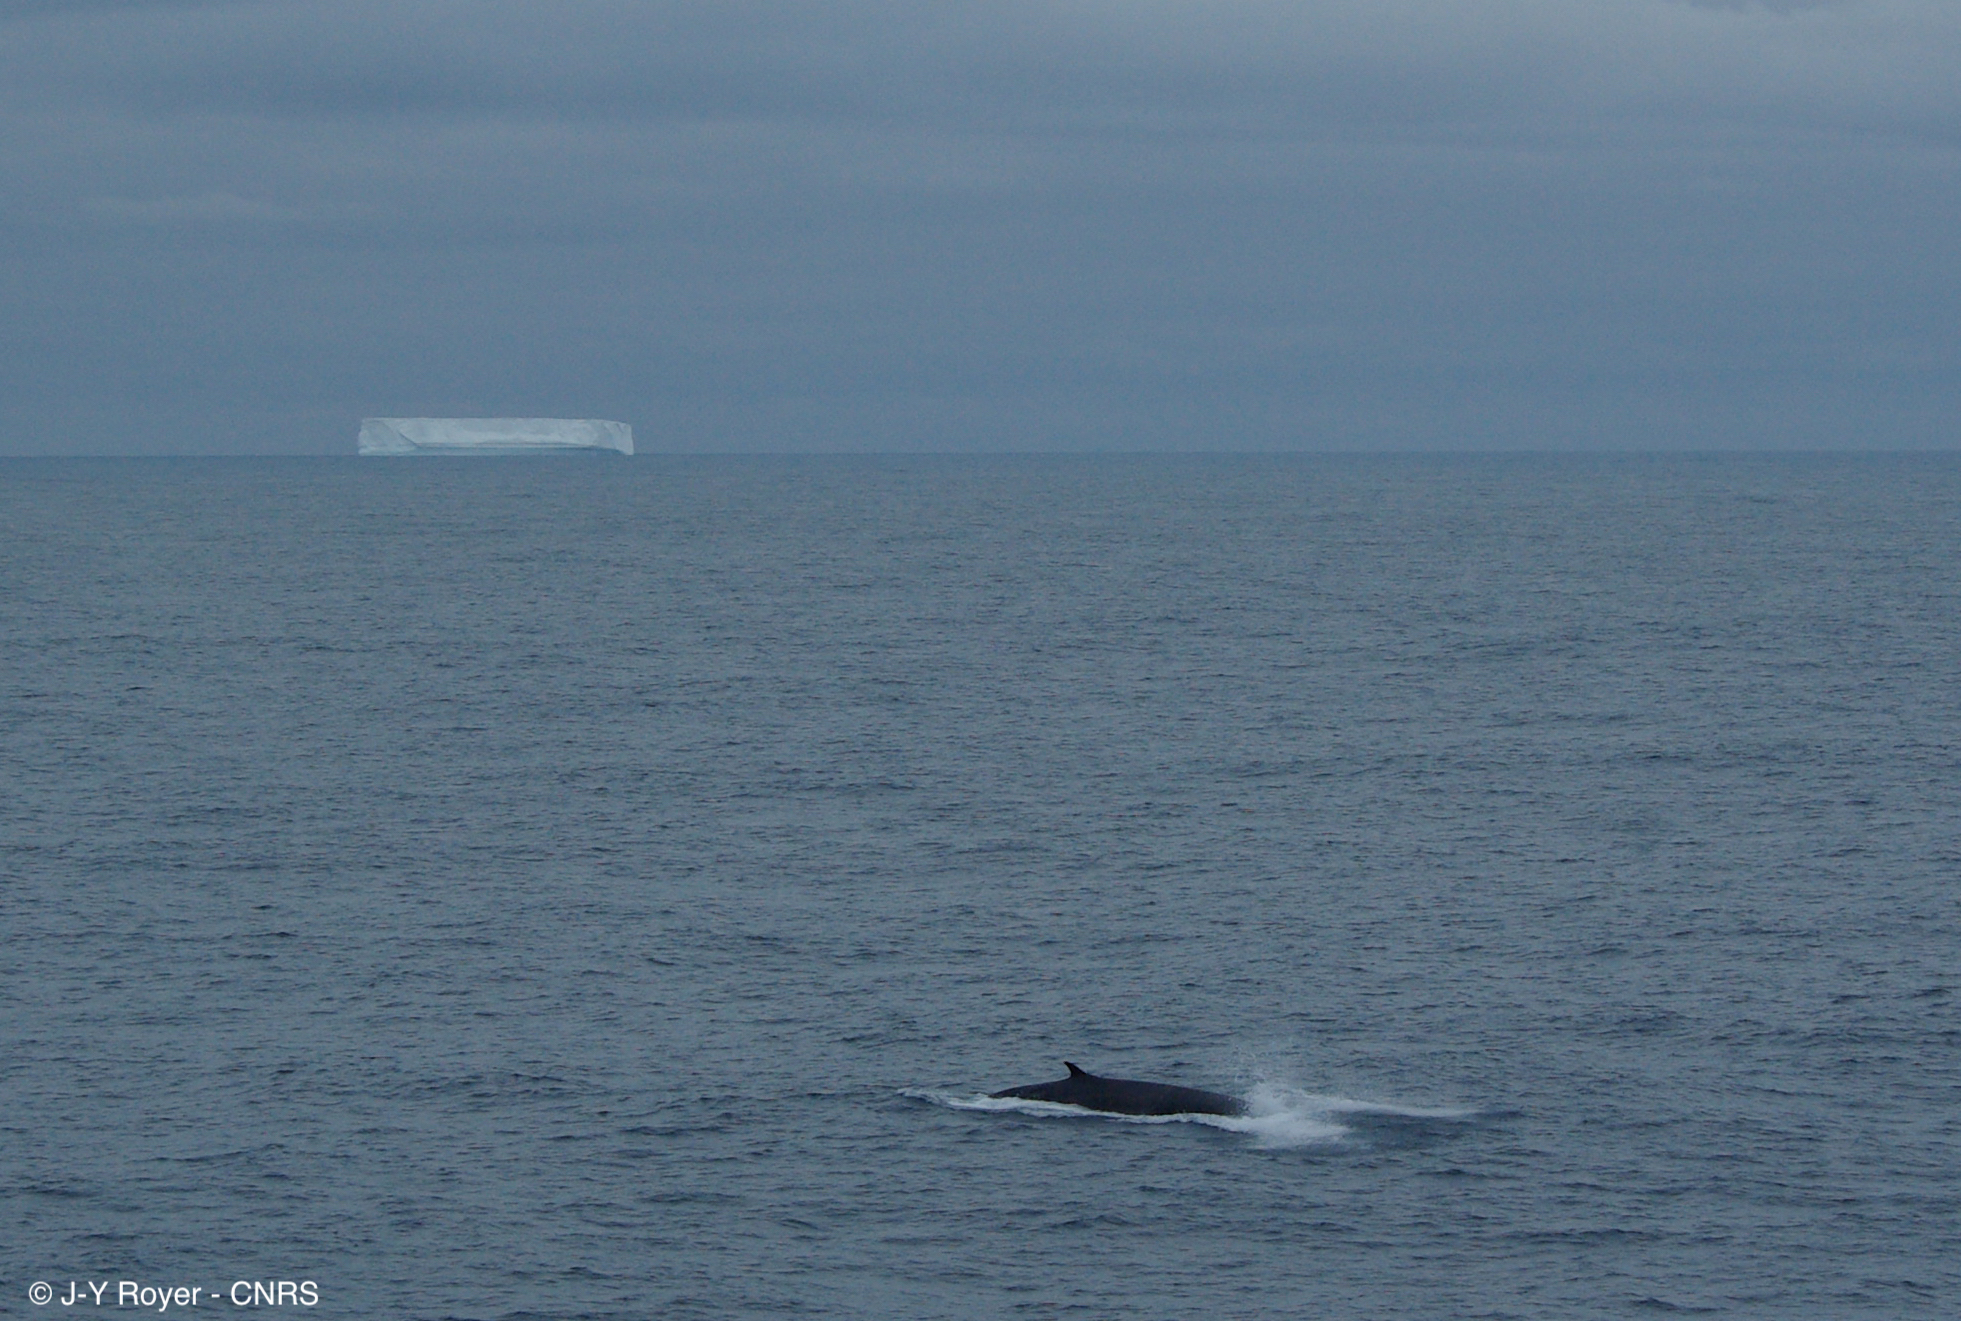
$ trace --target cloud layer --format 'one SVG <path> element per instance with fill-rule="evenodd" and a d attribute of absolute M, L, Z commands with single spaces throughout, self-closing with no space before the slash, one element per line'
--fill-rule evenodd
<path fill-rule="evenodd" d="M 0 234 L 20 259 L 6 263 L 0 452 L 348 448 L 360 414 L 600 414 L 634 421 L 647 449 L 1069 448 L 1848 447 L 1953 445 L 1961 266 L 1949 236 L 1961 194 L 1961 11 L 1950 4 L 1495 3 L 728 3 L 68 3 L 40 0 L 0 18 Z"/>

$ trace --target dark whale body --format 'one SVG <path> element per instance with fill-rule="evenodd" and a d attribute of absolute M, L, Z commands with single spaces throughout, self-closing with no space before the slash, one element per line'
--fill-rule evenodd
<path fill-rule="evenodd" d="M 1073 1063 L 1065 1062 L 1070 1076 L 1060 1081 L 1012 1088 L 992 1094 L 995 1099 L 1025 1099 L 1072 1105 L 1109 1113 L 1145 1116 L 1164 1116 L 1182 1114 L 1244 1116 L 1248 1111 L 1244 1101 L 1228 1095 L 1194 1088 L 1132 1080 L 1101 1077 L 1086 1072 Z"/>

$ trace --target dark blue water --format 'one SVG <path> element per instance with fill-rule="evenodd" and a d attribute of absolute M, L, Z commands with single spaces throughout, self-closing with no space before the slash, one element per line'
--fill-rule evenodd
<path fill-rule="evenodd" d="M 1961 485 L 1954 459 L 661 459 L 10 462 L 0 466 L 0 904 L 4 915 L 0 1314 L 34 1316 L 33 1281 L 228 1288 L 236 1280 L 316 1282 L 322 1317 L 702 1317 L 1931 1317 L 1953 1315 L 1961 1269 Z M 1253 1094 L 1252 1119 L 1148 1123 L 983 1104 L 983 1092 L 1061 1076 L 1064 1058 L 1101 1072 Z"/>

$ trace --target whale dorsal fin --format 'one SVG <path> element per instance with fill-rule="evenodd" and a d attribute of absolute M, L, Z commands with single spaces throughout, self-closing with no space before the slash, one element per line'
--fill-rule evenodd
<path fill-rule="evenodd" d="M 1065 1061 L 1066 1066 L 1072 1079 L 1077 1078 L 1086 1078 L 1091 1076 L 1072 1062 Z"/>

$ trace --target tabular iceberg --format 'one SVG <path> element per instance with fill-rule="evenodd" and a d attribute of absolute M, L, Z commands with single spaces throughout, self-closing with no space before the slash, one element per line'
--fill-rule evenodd
<path fill-rule="evenodd" d="M 362 421 L 358 442 L 360 455 L 405 455 L 431 453 L 528 453 L 585 450 L 607 450 L 633 454 L 631 426 L 617 421 L 582 419 L 508 418 L 367 418 Z"/>

